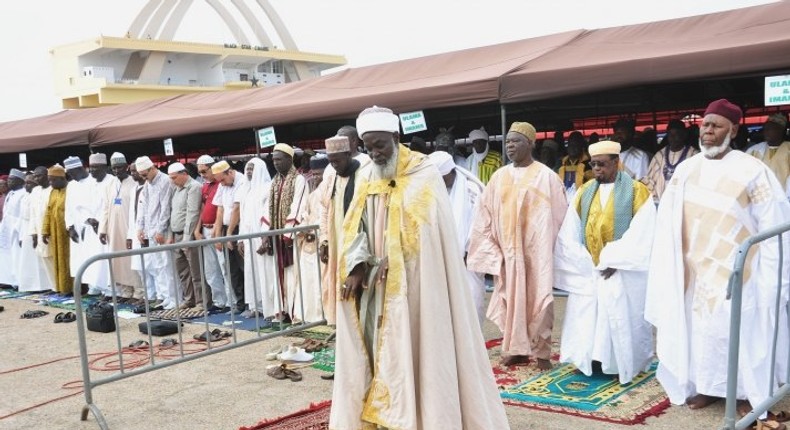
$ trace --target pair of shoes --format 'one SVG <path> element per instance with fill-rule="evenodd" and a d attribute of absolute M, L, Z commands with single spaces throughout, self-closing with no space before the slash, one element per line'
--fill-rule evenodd
<path fill-rule="evenodd" d="M 297 346 L 303 347 L 306 352 L 311 353 L 320 351 L 328 346 L 325 342 L 315 339 L 307 339 Z"/>
<path fill-rule="evenodd" d="M 289 379 L 293 382 L 297 382 L 302 380 L 302 374 L 299 372 L 294 370 L 288 369 L 284 363 L 283 365 L 275 366 L 267 369 L 267 375 L 279 380 Z"/>
<path fill-rule="evenodd" d="M 330 373 L 326 374 L 320 375 L 320 378 L 324 380 L 334 380 L 334 373 Z"/>
<path fill-rule="evenodd" d="M 76 320 L 76 316 L 73 312 L 69 312 L 63 313 L 61 312 L 56 315 L 54 319 L 54 323 L 66 323 L 73 322 Z"/>
<path fill-rule="evenodd" d="M 313 355 L 308 353 L 303 349 L 295 346 L 290 346 L 287 351 L 284 351 L 278 354 L 277 358 L 282 361 L 307 362 L 312 361 L 314 357 Z"/>
<path fill-rule="evenodd" d="M 40 310 L 29 310 L 25 312 L 19 317 L 22 319 L 29 319 L 38 318 L 49 314 L 48 312 Z"/>
<path fill-rule="evenodd" d="M 213 342 L 232 336 L 231 332 L 225 331 L 224 332 L 219 329 L 215 329 L 211 331 L 206 331 L 199 335 L 194 335 L 193 338 L 199 341 L 205 342 L 210 339 Z"/>

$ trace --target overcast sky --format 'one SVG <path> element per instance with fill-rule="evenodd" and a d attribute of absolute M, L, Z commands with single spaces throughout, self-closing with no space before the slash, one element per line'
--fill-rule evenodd
<path fill-rule="evenodd" d="M 688 16 L 767 3 L 771 0 L 665 0 L 661 1 L 607 0 L 588 1 L 582 0 L 401 0 L 397 1 L 367 0 L 271 0 L 301 50 L 345 55 L 351 67 L 366 65 L 497 43 L 581 28 L 593 29 Z M 55 94 L 49 51 L 52 47 L 92 38 L 101 35 L 122 37 L 147 0 L 0 0 L 0 44 L 4 57 L 0 71 L 0 122 L 48 114 L 60 110 L 60 102 Z M 232 42 L 234 37 L 204 0 L 195 0 L 176 35 L 177 40 L 217 43 Z M 251 7 L 258 8 L 255 0 L 246 0 Z M 230 9 L 230 0 L 220 0 Z"/>

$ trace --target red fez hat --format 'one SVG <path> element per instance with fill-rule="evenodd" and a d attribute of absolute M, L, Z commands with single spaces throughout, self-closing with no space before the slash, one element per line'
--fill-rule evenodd
<path fill-rule="evenodd" d="M 705 116 L 712 113 L 725 117 L 734 124 L 738 124 L 743 116 L 742 110 L 736 105 L 725 99 L 720 99 L 710 103 L 707 108 L 704 114 Z"/>

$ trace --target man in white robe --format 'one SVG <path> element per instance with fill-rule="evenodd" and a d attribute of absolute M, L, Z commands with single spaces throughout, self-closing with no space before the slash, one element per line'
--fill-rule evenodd
<path fill-rule="evenodd" d="M 87 225 L 83 240 L 86 251 L 85 258 L 108 252 L 108 246 L 100 240 L 99 230 L 100 222 L 107 207 L 113 203 L 108 201 L 107 197 L 113 190 L 117 190 L 118 179 L 108 173 L 108 163 L 107 156 L 101 152 L 89 156 L 89 171 L 93 180 L 90 184 L 89 195 L 84 197 L 84 201 L 87 205 L 89 216 L 85 221 Z M 108 300 L 112 297 L 112 290 L 110 286 L 109 267 L 109 261 L 102 259 L 91 264 L 86 270 L 83 276 L 84 282 L 97 290 Z"/>
<path fill-rule="evenodd" d="M 650 161 L 650 155 L 646 152 L 634 146 L 633 145 L 635 133 L 635 128 L 633 120 L 625 119 L 621 119 L 614 124 L 612 140 L 621 144 L 620 160 L 624 171 L 635 180 L 641 180 L 647 175 Z"/>
<path fill-rule="evenodd" d="M 39 265 L 45 270 L 45 278 L 41 279 L 41 284 L 42 288 L 55 290 L 56 286 L 56 277 L 54 260 L 48 244 L 43 243 L 42 238 L 43 233 L 42 230 L 45 215 L 49 201 L 52 188 L 49 183 L 47 168 L 39 165 L 34 171 L 34 179 L 38 185 L 31 191 L 30 198 L 30 217 L 29 228 L 27 234 L 31 236 L 32 243 Z"/>
<path fill-rule="evenodd" d="M 757 144 L 749 148 L 746 153 L 759 159 L 765 163 L 774 173 L 782 186 L 784 186 L 789 200 L 790 198 L 790 141 L 786 140 L 787 132 L 787 116 L 783 113 L 774 113 L 768 117 L 763 127 L 763 133 L 766 141 Z"/>
<path fill-rule="evenodd" d="M 339 270 L 342 284 L 337 319 L 337 362 L 329 427 L 338 430 L 351 430 L 384 428 L 410 430 L 432 429 L 505 430 L 509 428 L 468 291 L 457 287 L 464 282 L 464 272 L 446 189 L 437 171 L 424 156 L 398 144 L 399 118 L 386 108 L 373 107 L 361 112 L 356 125 L 373 162 L 362 173 L 344 222 L 344 251 Z"/>
<path fill-rule="evenodd" d="M 130 206 L 134 204 L 133 198 L 137 197 L 133 193 L 137 186 L 136 182 L 129 174 L 129 166 L 124 155 L 116 152 L 111 155 L 109 163 L 115 177 L 104 179 L 110 181 L 108 186 L 103 188 L 105 193 L 102 198 L 105 202 L 99 224 L 99 238 L 101 243 L 107 247 L 108 251 L 119 251 L 127 249 L 127 241 L 130 212 Z M 140 288 L 141 284 L 139 275 L 132 270 L 132 257 L 116 257 L 111 261 L 112 279 L 116 285 L 116 295 L 126 301 L 133 299 L 135 290 Z"/>
<path fill-rule="evenodd" d="M 455 223 L 458 243 L 464 262 L 469 248 L 470 235 L 474 215 L 477 211 L 479 199 L 483 192 L 485 187 L 471 172 L 462 167 L 456 165 L 451 155 L 442 151 L 431 153 L 429 160 L 436 166 L 443 178 L 449 194 Z M 485 279 L 484 274 L 466 270 L 467 281 L 477 313 L 478 320 L 482 328 L 485 316 L 484 300 L 485 296 Z"/>
<path fill-rule="evenodd" d="M 85 236 L 91 237 L 87 231 L 92 229 L 87 220 L 93 218 L 93 211 L 97 197 L 93 194 L 95 181 L 88 173 L 79 157 L 72 156 L 64 159 L 64 167 L 70 179 L 66 189 L 65 216 L 66 225 L 71 240 L 69 258 L 71 277 L 76 276 L 78 269 L 90 255 L 90 247 Z M 81 279 L 81 284 L 89 286 L 88 294 L 100 294 L 101 290 L 90 284 L 86 270 Z M 74 288 L 80 288 L 76 284 Z"/>
<path fill-rule="evenodd" d="M 267 261 L 263 256 L 255 252 L 262 243 L 262 238 L 238 241 L 238 248 L 244 259 L 244 296 L 248 309 L 242 313 L 241 317 L 254 318 L 257 312 L 259 316 L 269 316 L 275 313 L 272 296 L 274 292 L 274 268 L 271 261 Z M 240 206 L 239 235 L 245 235 L 263 231 L 261 219 L 268 207 L 271 179 L 267 166 L 263 160 L 257 157 L 250 160 L 245 166 L 245 171 L 248 181 L 238 192 L 236 198 Z"/>
<path fill-rule="evenodd" d="M 45 268 L 41 265 L 34 246 L 34 240 L 32 235 L 28 234 L 31 228 L 32 201 L 31 194 L 33 190 L 37 185 L 33 173 L 26 174 L 24 190 L 27 192 L 23 196 L 20 203 L 19 234 L 19 260 L 17 266 L 17 278 L 19 291 L 41 291 L 49 289 L 53 287 L 48 283 L 47 274 Z"/>
<path fill-rule="evenodd" d="M 569 292 L 563 326 L 560 361 L 573 364 L 587 376 L 591 376 L 594 372 L 619 375 L 620 384 L 628 384 L 634 376 L 649 366 L 653 357 L 652 327 L 644 320 L 645 293 L 655 221 L 655 207 L 646 186 L 618 170 L 619 143 L 603 140 L 590 146 L 591 165 L 595 179 L 582 185 L 567 212 L 558 236 L 554 253 L 555 287 Z"/>
<path fill-rule="evenodd" d="M 11 169 L 8 179 L 8 191 L 5 196 L 5 202 L 3 208 L 3 217 L 0 223 L 0 257 L 4 258 L 5 264 L 0 264 L 0 284 L 16 287 L 19 285 L 17 275 L 21 252 L 19 242 L 22 234 L 19 229 L 22 209 L 22 200 L 26 193 L 24 188 L 25 176 L 23 172 L 17 169 Z"/>
<path fill-rule="evenodd" d="M 731 304 L 727 297 L 728 284 L 739 245 L 752 235 L 790 220 L 790 206 L 776 177 L 761 161 L 729 147 L 736 134 L 742 115 L 740 108 L 722 98 L 709 104 L 700 127 L 700 153 L 680 165 L 670 181 L 659 205 L 648 283 L 645 318 L 657 328 L 658 379 L 674 404 L 688 404 L 691 409 L 703 408 L 726 395 Z M 747 258 L 743 279 L 743 296 L 737 397 L 755 405 L 767 399 L 771 389 L 777 389 L 780 381 L 784 381 L 789 348 L 786 309 L 790 276 L 790 253 L 785 252 L 783 261 L 779 261 L 778 238 L 771 238 L 752 248 Z M 774 381 L 768 380 L 772 367 L 770 354 L 775 328 L 779 329 Z M 777 292 L 781 293 L 779 306 L 779 324 L 775 326 Z M 777 285 L 777 272 L 781 266 L 784 270 L 781 285 Z M 784 234 L 784 250 L 790 249 L 790 238 Z"/>
<path fill-rule="evenodd" d="M 127 190 L 127 199 L 129 203 L 128 223 L 126 237 L 126 250 L 142 248 L 142 244 L 137 234 L 137 216 L 139 212 L 140 202 L 145 183 L 145 179 L 138 173 L 135 162 L 129 165 L 130 176 L 133 181 L 133 186 Z M 144 299 L 151 301 L 156 300 L 156 283 L 152 272 L 147 269 L 144 275 L 142 268 L 144 262 L 141 256 L 131 256 L 130 267 L 136 274 L 139 280 L 139 284 L 134 286 L 133 299 L 131 303 L 139 305 L 144 303 Z M 143 287 L 143 279 L 145 275 L 145 282 Z"/>

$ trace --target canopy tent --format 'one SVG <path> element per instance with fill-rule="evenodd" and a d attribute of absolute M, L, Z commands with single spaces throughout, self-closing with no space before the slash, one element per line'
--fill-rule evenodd
<path fill-rule="evenodd" d="M 543 56 L 527 63 L 501 78 L 500 101 L 504 103 L 524 102 L 580 94 L 612 88 L 620 88 L 649 83 L 659 83 L 773 70 L 790 70 L 790 0 L 781 2 L 711 14 L 633 25 L 588 31 L 583 35 Z"/>
<path fill-rule="evenodd" d="M 790 1 L 700 16 L 597 30 L 579 30 L 488 46 L 342 71 L 331 75 L 275 87 L 226 92 L 193 94 L 140 103 L 59 113 L 42 117 L 0 124 L 0 154 L 71 145 L 103 146 L 122 143 L 274 125 L 294 124 L 353 117 L 363 108 L 375 104 L 389 107 L 399 112 L 499 103 L 515 104 L 640 85 L 790 69 Z"/>

